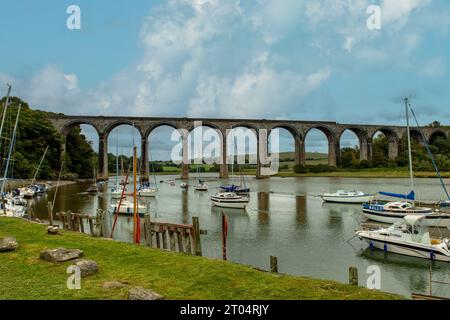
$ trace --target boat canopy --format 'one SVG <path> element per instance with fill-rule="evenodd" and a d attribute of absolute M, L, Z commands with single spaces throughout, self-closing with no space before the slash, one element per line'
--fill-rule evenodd
<path fill-rule="evenodd" d="M 415 193 L 416 192 L 412 191 L 408 194 L 407 195 L 403 194 L 399 194 L 387 192 L 384 192 L 380 191 L 379 194 L 387 196 L 399 198 L 409 200 L 415 200 Z"/>
<path fill-rule="evenodd" d="M 405 221 L 409 224 L 413 226 L 417 224 L 426 217 L 423 215 L 406 215 L 404 218 Z"/>

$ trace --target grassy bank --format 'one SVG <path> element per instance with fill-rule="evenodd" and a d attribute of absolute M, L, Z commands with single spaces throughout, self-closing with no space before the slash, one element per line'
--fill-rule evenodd
<path fill-rule="evenodd" d="M 324 281 L 301 277 L 277 275 L 258 271 L 246 266 L 200 257 L 162 251 L 104 239 L 91 238 L 86 235 L 66 231 L 62 236 L 51 236 L 46 234 L 46 227 L 16 219 L 0 218 L 0 237 L 13 236 L 19 241 L 19 248 L 13 253 L 0 253 L 0 299 L 125 299 L 127 289 L 107 290 L 102 288 L 103 282 L 112 280 L 125 281 L 131 286 L 142 286 L 153 290 L 163 295 L 168 299 L 401 299 L 396 295 L 359 288 L 331 281 Z M 66 290 L 66 268 L 70 263 L 53 264 L 39 260 L 39 251 L 55 247 L 77 248 L 85 251 L 85 258 L 97 261 L 101 273 L 81 280 L 82 290 Z"/>

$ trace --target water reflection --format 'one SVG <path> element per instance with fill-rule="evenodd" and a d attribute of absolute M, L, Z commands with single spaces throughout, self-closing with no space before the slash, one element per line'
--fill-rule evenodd
<path fill-rule="evenodd" d="M 382 289 L 407 295 L 413 292 L 427 292 L 428 261 L 394 254 L 385 256 L 383 252 L 367 250 L 367 244 L 355 239 L 352 243 L 356 250 L 346 242 L 353 236 L 362 218 L 360 205 L 323 204 L 322 200 L 314 196 L 324 191 L 335 190 L 349 186 L 363 190 L 376 190 L 381 186 L 389 184 L 394 189 L 402 189 L 406 183 L 401 179 L 338 179 L 316 178 L 273 178 L 262 180 L 250 179 L 252 190 L 259 191 L 251 193 L 249 208 L 245 210 L 211 207 L 210 196 L 218 191 L 218 187 L 228 182 L 212 179 L 208 182 L 209 192 L 198 192 L 193 189 L 181 190 L 178 185 L 173 186 L 168 183 L 161 183 L 156 197 L 144 200 L 149 203 L 152 220 L 190 224 L 193 216 L 199 216 L 201 229 L 207 230 L 207 234 L 202 236 L 202 249 L 205 256 L 221 259 L 221 212 L 227 214 L 229 225 L 228 250 L 229 260 L 267 269 L 269 255 L 276 255 L 280 263 L 280 271 L 288 273 L 348 282 L 348 266 L 353 265 L 359 268 L 363 278 L 366 268 L 370 265 L 377 264 L 382 270 Z M 95 214 L 97 209 L 109 210 L 110 200 L 107 186 L 102 186 L 102 192 L 97 195 L 85 194 L 88 184 L 63 185 L 58 191 L 55 203 L 55 212 L 68 210 L 79 213 Z M 133 230 L 133 218 L 125 216 L 118 216 L 114 239 L 131 242 Z M 47 219 L 47 201 L 53 201 L 55 190 L 51 190 L 46 197 L 32 200 L 34 212 L 42 219 Z M 422 196 L 431 199 L 439 193 L 439 186 L 425 183 L 426 187 L 420 190 Z M 444 279 L 447 275 L 450 266 L 444 263 L 434 263 L 435 278 Z M 114 218 L 110 213 L 105 219 L 105 232 L 109 235 Z M 165 176 L 156 178 L 160 180 L 169 180 L 174 178 Z M 445 289 L 436 289 L 436 293 L 442 291 L 445 296 Z M 438 231 L 446 236 L 449 231 Z"/>
<path fill-rule="evenodd" d="M 307 197 L 303 195 L 299 196 L 296 196 L 296 217 L 295 221 L 297 225 L 302 226 L 306 225 L 307 223 Z"/>

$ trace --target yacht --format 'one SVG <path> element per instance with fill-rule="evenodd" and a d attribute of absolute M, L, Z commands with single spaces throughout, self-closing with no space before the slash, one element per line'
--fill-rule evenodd
<path fill-rule="evenodd" d="M 450 214 L 429 208 L 415 206 L 413 202 L 407 201 L 399 201 L 384 203 L 376 202 L 363 203 L 363 214 L 369 219 L 374 221 L 393 224 L 402 220 L 409 215 L 417 216 L 420 215 L 424 216 L 424 225 L 432 227 L 450 227 Z"/>
<path fill-rule="evenodd" d="M 196 191 L 208 191 L 208 186 L 204 181 L 200 180 L 199 179 L 199 183 L 194 186 L 196 187 L 194 187 Z"/>
<path fill-rule="evenodd" d="M 374 195 L 368 194 L 361 191 L 339 190 L 333 193 L 325 193 L 320 197 L 326 202 L 341 203 L 356 204 L 360 204 L 368 202 L 374 199 Z"/>
<path fill-rule="evenodd" d="M 368 242 L 371 248 L 374 248 L 389 252 L 415 257 L 450 262 L 450 240 L 447 238 L 439 239 L 431 237 L 428 228 L 422 223 L 426 216 L 420 215 L 406 215 L 402 221 L 399 221 L 387 228 L 383 228 L 376 230 L 360 230 L 355 233 L 360 239 Z"/>
<path fill-rule="evenodd" d="M 154 188 L 149 187 L 151 186 L 145 186 L 147 187 L 143 187 L 138 190 L 138 195 L 144 197 L 155 197 L 157 192 L 158 192 L 158 189 Z"/>
<path fill-rule="evenodd" d="M 216 195 L 211 196 L 211 199 L 213 206 L 228 208 L 234 208 L 245 209 L 249 202 L 249 198 L 245 196 L 238 195 L 235 193 L 230 192 L 226 192 L 224 193 L 220 193 Z"/>
<path fill-rule="evenodd" d="M 119 214 L 129 215 L 133 215 L 134 213 L 134 203 L 131 201 L 127 200 L 123 200 L 120 204 Z M 137 210 L 140 215 L 146 214 L 147 210 L 147 206 L 142 204 L 137 203 Z M 120 200 L 119 202 L 115 203 L 116 204 L 111 204 L 111 208 L 114 214 L 116 215 Z"/>

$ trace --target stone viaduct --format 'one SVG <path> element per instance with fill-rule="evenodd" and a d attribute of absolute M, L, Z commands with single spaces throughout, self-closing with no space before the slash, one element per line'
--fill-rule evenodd
<path fill-rule="evenodd" d="M 359 140 L 360 152 L 360 160 L 372 160 L 372 140 L 377 132 L 383 133 L 389 141 L 389 158 L 394 159 L 399 153 L 399 143 L 401 138 L 406 132 L 405 126 L 351 124 L 342 124 L 334 122 L 320 121 L 275 120 L 255 119 L 223 119 L 201 118 L 174 118 L 152 117 L 92 116 L 78 116 L 57 114 L 50 117 L 50 121 L 58 131 L 65 137 L 72 127 L 84 124 L 92 126 L 97 131 L 99 138 L 99 179 L 108 179 L 108 149 L 108 135 L 115 128 L 121 125 L 132 125 L 138 130 L 141 136 L 141 159 L 144 164 L 141 169 L 143 177 L 148 177 L 149 171 L 148 151 L 149 147 L 149 135 L 155 129 L 161 126 L 169 126 L 180 131 L 183 141 L 183 159 L 187 158 L 188 150 L 187 136 L 186 132 L 192 132 L 195 122 L 201 122 L 202 126 L 211 128 L 217 131 L 221 140 L 222 156 L 221 154 L 222 163 L 227 163 L 227 130 L 238 127 L 244 127 L 252 130 L 256 133 L 258 149 L 260 153 L 259 132 L 265 129 L 269 134 L 272 129 L 282 128 L 290 132 L 295 142 L 295 163 L 300 164 L 305 164 L 305 137 L 311 129 L 317 129 L 323 132 L 327 138 L 329 150 L 329 165 L 340 166 L 340 139 L 343 133 L 347 130 L 353 131 Z M 422 131 L 428 141 L 437 136 L 443 136 L 448 137 L 449 132 L 439 127 L 423 127 Z M 410 130 L 412 138 L 420 142 L 422 138 L 420 131 L 412 126 Z M 228 178 L 228 168 L 227 164 L 220 164 L 220 178 Z M 182 179 L 188 178 L 188 164 L 183 164 Z M 257 156 L 257 176 L 261 171 L 261 164 Z"/>

